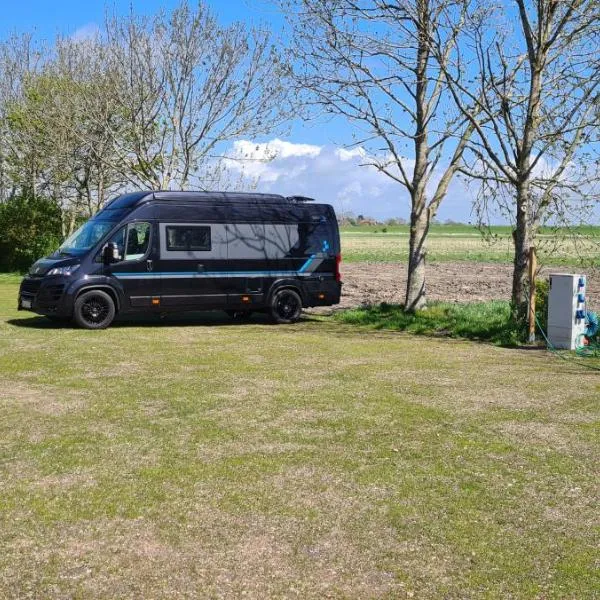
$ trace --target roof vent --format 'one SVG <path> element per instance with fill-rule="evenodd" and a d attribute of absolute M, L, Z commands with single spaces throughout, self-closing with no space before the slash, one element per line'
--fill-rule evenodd
<path fill-rule="evenodd" d="M 315 202 L 314 198 L 307 197 L 303 196 L 288 196 L 286 199 L 291 202 L 297 203 L 306 202 Z"/>

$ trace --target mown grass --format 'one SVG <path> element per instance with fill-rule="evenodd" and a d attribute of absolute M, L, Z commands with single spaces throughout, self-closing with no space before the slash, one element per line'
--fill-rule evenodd
<path fill-rule="evenodd" d="M 474 225 L 462 223 L 454 223 L 450 224 L 433 224 L 430 229 L 431 235 L 466 235 L 480 238 L 483 232 L 489 236 L 510 236 L 512 232 L 512 227 L 507 225 L 495 225 L 488 228 L 480 228 Z M 563 237 L 568 237 L 576 235 L 588 237 L 600 237 L 600 227 L 596 225 L 580 225 L 569 229 L 544 227 L 540 228 L 539 232 L 542 236 Z M 340 231 L 346 233 L 400 233 L 408 235 L 410 229 L 409 225 L 387 225 L 383 224 L 377 225 L 362 224 L 358 225 L 344 225 L 340 227 Z"/>
<path fill-rule="evenodd" d="M 371 330 L 326 319 L 305 320 L 294 326 L 273 327 L 260 318 L 236 326 L 218 315 L 175 316 L 163 321 L 122 322 L 102 333 L 54 326 L 43 318 L 15 311 L 16 283 L 0 283 L 0 598 L 161 598 L 165 597 L 336 598 L 592 598 L 599 590 L 597 513 L 598 415 L 599 380 L 597 376 L 548 355 L 462 341 Z"/>
<path fill-rule="evenodd" d="M 455 226 L 433 226 L 428 238 L 428 259 L 432 262 L 465 261 L 510 263 L 513 259 L 513 248 L 510 227 L 496 227 L 491 230 L 491 235 L 485 238 L 476 228 L 463 225 Z M 342 227 L 341 232 L 341 242 L 344 261 L 351 262 L 406 262 L 408 258 L 408 228 L 404 226 L 387 227 L 385 233 L 382 226 L 361 226 L 359 227 Z M 544 230 L 540 235 L 537 242 L 538 257 L 542 264 L 558 266 L 598 265 L 600 260 L 600 228 L 592 228 L 579 230 L 576 234 L 568 236 Z"/>
<path fill-rule="evenodd" d="M 511 314 L 510 302 L 504 301 L 495 301 L 464 303 L 452 303 L 431 301 L 426 309 L 410 313 L 404 312 L 402 305 L 384 303 L 336 312 L 334 318 L 337 322 L 361 326 L 369 329 L 402 331 L 413 334 L 437 337 L 462 338 L 477 341 L 481 341 L 514 348 L 527 342 L 526 326 L 515 323 Z M 561 351 L 556 353 L 562 359 L 576 361 L 580 358 L 579 366 L 600 370 L 600 352 L 598 348 L 598 341 L 594 337 L 589 347 L 582 348 L 576 352 Z M 536 332 L 539 346 L 545 345 L 547 304 L 542 303 L 538 306 Z"/>
<path fill-rule="evenodd" d="M 17 273 L 0 273 L 0 284 L 16 284 L 20 282 L 23 276 Z"/>

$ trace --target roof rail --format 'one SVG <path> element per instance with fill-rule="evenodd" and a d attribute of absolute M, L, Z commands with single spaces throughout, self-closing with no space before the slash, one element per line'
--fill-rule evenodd
<path fill-rule="evenodd" d="M 304 202 L 313 202 L 316 200 L 313 198 L 302 196 L 289 196 L 285 199 L 291 202 L 299 203 Z"/>

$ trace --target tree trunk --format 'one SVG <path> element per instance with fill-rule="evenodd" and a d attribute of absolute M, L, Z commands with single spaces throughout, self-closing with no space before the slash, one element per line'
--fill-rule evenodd
<path fill-rule="evenodd" d="M 405 306 L 405 311 L 410 312 L 424 308 L 426 305 L 426 289 L 425 278 L 426 256 L 426 244 L 430 223 L 430 218 L 429 211 L 425 203 L 413 203 L 413 209 L 411 213 L 411 221 L 409 245 L 409 259 Z"/>
<path fill-rule="evenodd" d="M 61 234 L 63 239 L 66 239 L 67 235 L 68 226 L 67 223 L 67 215 L 66 211 L 63 206 L 60 206 L 61 228 Z"/>
<path fill-rule="evenodd" d="M 529 250 L 531 243 L 531 235 L 529 219 L 529 200 L 528 196 L 529 192 L 528 185 L 521 185 L 517 187 L 517 204 L 516 227 L 513 232 L 514 250 L 514 265 L 511 300 L 513 315 L 519 321 L 525 319 L 527 315 L 527 307 L 528 303 L 527 294 L 528 262 Z"/>
<path fill-rule="evenodd" d="M 76 217 L 76 211 L 72 209 L 69 213 L 69 218 L 67 236 L 69 236 L 73 233 L 75 229 Z"/>

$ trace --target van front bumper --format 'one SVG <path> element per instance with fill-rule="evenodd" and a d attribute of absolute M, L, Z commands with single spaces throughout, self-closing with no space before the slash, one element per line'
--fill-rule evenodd
<path fill-rule="evenodd" d="M 71 306 L 66 301 L 66 290 L 68 281 L 67 277 L 58 276 L 54 277 L 26 277 L 22 280 L 19 291 L 18 302 L 18 310 L 29 310 L 36 313 L 44 315 L 70 316 L 71 310 Z"/>

